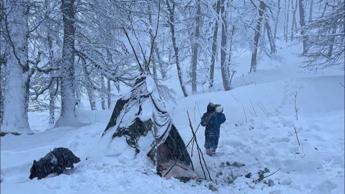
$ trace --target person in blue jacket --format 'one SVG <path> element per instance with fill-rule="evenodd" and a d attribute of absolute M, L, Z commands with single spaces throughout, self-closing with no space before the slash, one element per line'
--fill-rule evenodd
<path fill-rule="evenodd" d="M 201 125 L 205 127 L 205 142 L 204 146 L 206 149 L 206 154 L 210 155 L 211 156 L 215 154 L 218 145 L 220 134 L 220 125 L 224 123 L 226 120 L 225 116 L 223 113 L 223 109 L 220 105 L 216 105 L 211 102 L 210 102 L 207 107 L 207 112 L 203 114 L 202 118 L 201 119 Z"/>

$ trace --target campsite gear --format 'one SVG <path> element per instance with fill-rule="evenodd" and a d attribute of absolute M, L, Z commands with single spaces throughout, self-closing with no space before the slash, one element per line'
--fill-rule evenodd
<path fill-rule="evenodd" d="M 221 112 L 216 112 L 216 106 L 221 107 L 220 105 L 216 105 L 210 102 L 207 107 L 207 112 L 202 116 L 201 121 L 201 125 L 206 127 L 205 128 L 205 143 L 204 147 L 206 148 L 206 153 L 208 149 L 216 149 L 218 145 L 220 134 L 220 125 L 226 121 L 225 115 Z"/>
<path fill-rule="evenodd" d="M 106 147 L 106 152 L 114 153 L 120 151 L 113 148 L 121 147 L 123 142 L 127 143 L 129 147 L 124 151 L 133 152 L 133 159 L 151 160 L 156 167 L 157 174 L 169 179 L 170 177 L 179 178 L 184 180 L 193 178 L 195 173 L 193 175 L 194 169 L 193 164 L 183 140 L 180 135 L 164 105 L 155 85 L 155 82 L 151 76 L 143 74 L 137 78 L 132 90 L 121 98 L 117 100 L 116 104 L 109 122 L 102 135 L 100 143 L 104 143 Z M 177 165 L 171 165 L 172 162 Z M 145 154 L 141 154 L 144 150 Z"/>

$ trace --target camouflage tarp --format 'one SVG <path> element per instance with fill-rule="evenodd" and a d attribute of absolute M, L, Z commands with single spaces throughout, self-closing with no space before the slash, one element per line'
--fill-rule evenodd
<path fill-rule="evenodd" d="M 136 84 L 130 92 L 118 100 L 114 108 L 112 115 L 106 128 L 102 135 L 102 138 L 111 138 L 110 144 L 120 138 L 124 138 L 129 146 L 133 148 L 135 155 L 145 150 L 147 156 L 156 166 L 158 174 L 167 178 L 173 177 L 178 178 L 188 178 L 195 176 L 192 162 L 187 150 L 184 142 L 175 126 L 173 125 L 172 120 L 165 107 L 157 91 L 156 86 L 151 76 L 142 76 L 136 80 Z M 139 142 L 147 142 L 139 144 Z"/>

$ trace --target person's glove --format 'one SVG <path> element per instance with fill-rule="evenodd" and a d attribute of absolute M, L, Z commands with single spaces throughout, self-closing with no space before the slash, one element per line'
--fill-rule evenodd
<path fill-rule="evenodd" d="M 223 111 L 223 107 L 221 106 L 217 106 L 216 109 L 217 114 L 218 113 L 222 113 Z"/>
<path fill-rule="evenodd" d="M 208 124 L 204 121 L 202 121 L 201 124 L 202 126 L 206 126 Z"/>

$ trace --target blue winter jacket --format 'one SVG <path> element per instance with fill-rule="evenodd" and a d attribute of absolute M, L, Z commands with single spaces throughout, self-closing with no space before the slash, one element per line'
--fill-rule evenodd
<path fill-rule="evenodd" d="M 205 131 L 205 135 L 209 135 L 213 136 L 213 135 L 218 138 L 219 138 L 220 130 L 220 125 L 226 121 L 225 115 L 223 113 L 209 112 L 205 112 L 201 119 L 201 124 L 202 126 L 206 126 Z"/>

